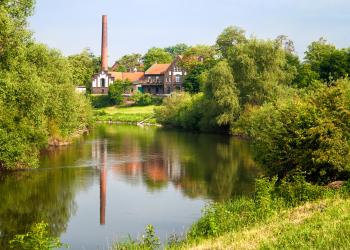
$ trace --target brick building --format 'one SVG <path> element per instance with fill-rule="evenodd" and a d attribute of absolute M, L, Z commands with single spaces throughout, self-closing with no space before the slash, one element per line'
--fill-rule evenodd
<path fill-rule="evenodd" d="M 133 82 L 133 93 L 139 91 L 145 93 L 150 93 L 156 95 L 170 94 L 171 92 L 183 90 L 183 83 L 186 72 L 180 67 L 179 62 L 182 56 L 178 56 L 172 63 L 166 64 L 154 64 L 145 72 L 117 72 L 109 71 L 108 66 L 107 29 L 107 16 L 102 16 L 102 34 L 101 57 L 102 61 L 101 66 L 101 71 L 94 75 L 92 81 L 92 94 L 107 94 L 109 86 L 115 81 L 120 80 Z"/>

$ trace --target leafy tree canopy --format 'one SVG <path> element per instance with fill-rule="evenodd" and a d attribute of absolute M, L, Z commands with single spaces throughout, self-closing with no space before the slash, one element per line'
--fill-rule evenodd
<path fill-rule="evenodd" d="M 123 57 L 116 61 L 113 67 L 113 70 L 120 72 L 131 72 L 135 70 L 136 68 L 136 71 L 143 71 L 142 56 L 143 55 L 134 53 L 135 54 L 131 54 L 125 55 Z"/>
<path fill-rule="evenodd" d="M 175 58 L 177 57 L 175 56 L 181 55 L 190 48 L 189 46 L 183 43 L 179 43 L 181 44 L 177 44 L 173 46 L 166 47 L 165 50 L 166 51 L 172 55 L 174 59 Z"/>
<path fill-rule="evenodd" d="M 164 49 L 160 48 L 154 48 L 156 47 L 149 49 L 147 53 L 143 56 L 144 68 L 145 70 L 149 69 L 152 65 L 156 63 L 160 64 L 171 63 L 173 59 L 171 54 Z"/>

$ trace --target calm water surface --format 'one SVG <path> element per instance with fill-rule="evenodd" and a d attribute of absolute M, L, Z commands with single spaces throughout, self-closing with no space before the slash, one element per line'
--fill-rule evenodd
<path fill-rule="evenodd" d="M 172 234 L 182 234 L 200 217 L 202 208 L 210 201 L 224 200 L 235 196 L 250 193 L 257 170 L 251 158 L 249 146 L 246 142 L 220 135 L 194 134 L 149 127 L 142 128 L 133 126 L 100 125 L 89 135 L 70 146 L 42 153 L 39 169 L 16 173 L 0 175 L 0 249 L 6 249 L 8 240 L 16 234 L 22 233 L 33 224 L 42 221 L 48 222 L 53 235 L 60 237 L 62 242 L 70 244 L 70 249 L 107 249 L 116 240 L 125 239 L 129 234 L 135 237 L 141 234 L 147 224 L 153 224 L 159 237 L 164 240 Z"/>

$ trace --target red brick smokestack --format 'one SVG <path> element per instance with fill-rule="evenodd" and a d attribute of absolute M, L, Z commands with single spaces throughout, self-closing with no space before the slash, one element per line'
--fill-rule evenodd
<path fill-rule="evenodd" d="M 107 25 L 107 17 L 108 16 L 104 15 L 102 17 L 102 38 L 101 55 L 102 62 L 101 69 L 104 71 L 108 71 L 108 42 Z"/>

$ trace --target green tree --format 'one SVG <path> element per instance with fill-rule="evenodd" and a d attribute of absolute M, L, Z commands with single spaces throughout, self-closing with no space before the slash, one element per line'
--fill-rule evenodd
<path fill-rule="evenodd" d="M 59 51 L 50 49 L 46 46 L 35 42 L 27 28 L 26 18 L 33 12 L 34 1 L 1 1 L 0 6 L 0 101 L 2 105 L 0 112 L 0 169 L 12 169 L 28 167 L 36 167 L 40 150 L 48 145 L 49 138 L 58 135 L 62 139 L 67 139 L 79 130 L 88 126 L 90 113 L 89 104 L 83 96 L 76 94 L 72 82 L 72 73 L 68 60 Z M 59 89 L 60 93 L 55 99 L 51 99 Z M 54 110 L 55 114 L 48 111 Z"/>
<path fill-rule="evenodd" d="M 204 87 L 204 104 L 206 112 L 203 113 L 203 117 L 201 121 L 201 126 L 203 130 L 215 128 L 217 126 L 222 127 L 228 130 L 233 122 L 237 119 L 240 112 L 239 97 L 239 93 L 236 87 L 232 73 L 230 67 L 226 61 L 221 61 L 210 70 L 209 69 L 207 80 Z"/>
<path fill-rule="evenodd" d="M 97 73 L 100 69 L 100 60 L 98 57 L 94 56 L 92 52 L 88 49 L 84 49 L 80 54 L 72 55 L 68 57 L 68 61 L 72 72 L 73 81 L 72 83 L 77 86 L 84 86 L 90 89 L 91 81 L 92 76 Z"/>
<path fill-rule="evenodd" d="M 171 63 L 173 59 L 172 60 L 172 55 L 164 49 L 154 47 L 154 48 L 149 49 L 147 53 L 143 56 L 144 68 L 145 70 L 149 69 L 152 65 L 156 63 L 161 64 Z"/>
<path fill-rule="evenodd" d="M 235 76 L 237 86 L 240 91 L 241 104 L 251 103 L 256 105 L 260 105 L 266 101 L 274 99 L 279 85 L 290 85 L 295 76 L 296 70 L 292 68 L 290 71 L 287 71 L 287 64 L 286 53 L 276 41 L 264 41 L 253 38 L 243 44 L 238 44 L 232 53 L 228 58 L 229 63 Z"/>
<path fill-rule="evenodd" d="M 247 42 L 247 38 L 245 36 L 245 31 L 242 29 L 238 27 L 234 26 L 230 26 L 225 29 L 218 37 L 216 43 L 220 52 L 221 52 L 224 58 L 228 58 L 232 55 L 236 45 L 241 44 Z"/>
<path fill-rule="evenodd" d="M 135 70 L 135 69 L 138 71 L 142 71 L 143 69 L 142 62 L 141 64 L 142 59 L 142 55 L 140 54 L 134 54 L 136 53 L 133 54 L 125 55 L 121 58 L 116 61 L 113 67 L 113 70 L 120 72 L 131 72 Z"/>
<path fill-rule="evenodd" d="M 111 104 L 116 105 L 122 104 L 123 100 L 123 94 L 130 88 L 131 84 L 129 81 L 125 81 L 117 80 L 117 81 L 110 85 L 109 88 L 108 94 Z"/>
<path fill-rule="evenodd" d="M 182 54 L 190 48 L 188 45 L 187 45 L 183 43 L 179 43 L 181 44 L 177 44 L 173 46 L 166 47 L 165 50 L 166 51 L 171 54 L 173 58 L 175 58 L 180 55 L 184 55 Z"/>
<path fill-rule="evenodd" d="M 180 65 L 186 70 L 187 74 L 184 80 L 184 87 L 185 91 L 192 93 L 197 93 L 201 90 L 201 86 L 203 83 L 205 73 L 212 67 L 215 65 L 216 61 L 215 56 L 216 58 L 216 53 L 215 48 L 211 46 L 201 45 L 197 45 L 186 50 L 181 61 L 180 60 Z"/>
<path fill-rule="evenodd" d="M 328 57 L 336 50 L 335 46 L 328 43 L 326 39 L 322 38 L 321 38 L 317 41 L 313 42 L 308 46 L 308 50 L 305 53 L 305 59 L 306 63 L 310 64 L 312 68 L 312 70 L 316 72 L 320 72 L 321 64 L 323 60 L 323 59 Z"/>

